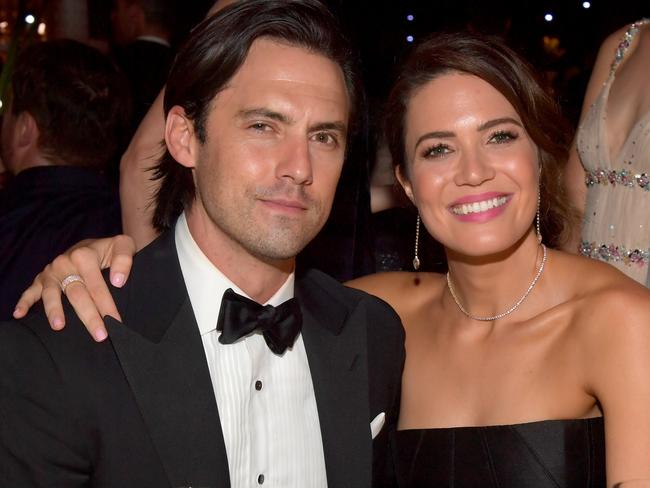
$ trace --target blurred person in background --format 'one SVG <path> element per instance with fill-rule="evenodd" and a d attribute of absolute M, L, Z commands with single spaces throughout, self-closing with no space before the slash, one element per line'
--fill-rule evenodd
<path fill-rule="evenodd" d="M 81 239 L 111 235 L 121 230 L 119 201 L 116 193 L 108 184 L 102 171 L 115 154 L 124 137 L 130 105 L 126 80 L 109 59 L 97 50 L 75 41 L 59 40 L 30 45 L 18 56 L 12 80 L 10 99 L 3 116 L 1 139 L 2 160 L 12 178 L 0 195 L 0 318 L 10 318 L 16 300 L 23 289 L 46 263 Z"/>
<path fill-rule="evenodd" d="M 645 19 L 624 27 L 610 35 L 601 46 L 585 96 L 580 124 L 570 155 L 566 175 L 566 185 L 574 205 L 583 215 L 582 227 L 576 229 L 567 250 L 609 263 L 640 283 L 650 287 L 649 261 L 650 257 L 650 66 L 650 21 Z"/>
<path fill-rule="evenodd" d="M 115 44 L 115 59 L 128 78 L 131 87 L 133 100 L 133 129 L 135 129 L 153 102 L 165 83 L 174 54 L 171 45 L 174 17 L 175 0 L 114 0 L 113 9 L 111 13 L 112 36 Z"/>

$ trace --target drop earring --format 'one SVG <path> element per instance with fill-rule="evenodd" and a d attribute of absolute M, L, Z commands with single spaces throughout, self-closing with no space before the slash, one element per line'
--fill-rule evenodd
<path fill-rule="evenodd" d="M 414 258 L 412 262 L 413 268 L 417 271 L 420 266 L 420 260 L 418 254 L 419 243 L 420 223 L 420 217 L 418 213 L 416 224 L 415 241 L 414 252 Z"/>
<path fill-rule="evenodd" d="M 541 188 L 538 192 L 537 206 L 536 219 L 536 231 L 538 242 L 541 243 L 542 241 L 541 229 L 540 224 L 540 216 L 541 194 Z"/>

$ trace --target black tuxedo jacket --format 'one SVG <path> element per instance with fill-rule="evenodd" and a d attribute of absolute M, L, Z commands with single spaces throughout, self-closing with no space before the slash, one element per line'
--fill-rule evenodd
<path fill-rule="evenodd" d="M 230 487 L 228 465 L 218 412 L 203 347 L 177 259 L 172 231 L 162 236 L 136 256 L 130 280 L 124 288 L 112 290 L 125 325 L 106 317 L 110 340 L 95 344 L 66 303 L 67 326 L 62 332 L 51 331 L 41 310 L 21 322 L 0 323 L 0 487 L 153 487 Z M 390 459 L 387 434 L 395 425 L 399 405 L 400 381 L 404 357 L 403 331 L 396 313 L 378 298 L 344 287 L 320 272 L 310 271 L 296 278 L 296 292 L 303 310 L 303 336 L 312 375 L 322 435 L 328 486 L 358 488 L 390 484 Z M 371 440 L 370 421 L 384 411 L 387 423 L 375 440 Z M 251 473 L 251 486 L 256 484 L 256 473 Z"/>

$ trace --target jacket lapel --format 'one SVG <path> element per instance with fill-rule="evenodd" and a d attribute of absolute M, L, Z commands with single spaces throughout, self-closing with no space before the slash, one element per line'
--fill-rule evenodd
<path fill-rule="evenodd" d="M 116 296 L 119 309 L 124 311 L 124 325 L 109 317 L 105 317 L 110 338 L 146 425 L 172 486 L 230 486 L 226 453 L 217 406 L 201 339 L 181 274 L 175 251 L 173 235 L 169 232 L 137 256 L 129 289 Z"/>
<path fill-rule="evenodd" d="M 329 488 L 355 487 L 369 487 L 371 483 L 371 461 L 372 446 L 369 426 L 368 381 L 365 320 L 358 313 L 330 283 L 331 279 L 317 272 L 309 271 L 297 282 L 296 294 L 299 298 L 303 314 L 303 338 L 307 353 L 318 410 Z"/>

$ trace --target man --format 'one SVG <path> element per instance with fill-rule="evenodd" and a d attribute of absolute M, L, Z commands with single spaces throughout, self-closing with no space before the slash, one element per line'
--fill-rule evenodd
<path fill-rule="evenodd" d="M 116 51 L 118 58 L 132 82 L 136 95 L 136 106 L 141 112 L 136 115 L 134 122 L 140 125 L 121 161 L 120 177 L 124 232 L 135 238 L 138 249 L 147 244 L 154 235 L 148 203 L 157 182 L 152 182 L 150 170 L 154 156 L 160 151 L 159 140 L 162 136 L 162 127 L 155 130 L 156 136 L 149 140 L 143 127 L 151 126 L 152 119 L 157 127 L 162 115 L 162 95 L 152 101 L 168 70 L 161 71 L 161 63 L 147 51 L 163 49 L 160 44 L 152 43 L 150 37 L 155 34 L 169 32 L 172 28 L 163 21 L 170 18 L 170 8 L 173 2 L 169 0 L 121 0 L 115 2 L 113 13 L 114 39 L 121 44 L 130 43 L 125 49 Z M 347 147 L 348 159 L 344 165 L 329 219 L 319 233 L 301 252 L 297 259 L 297 269 L 317 268 L 342 281 L 365 275 L 374 270 L 370 245 L 370 232 L 368 224 L 370 215 L 367 156 L 363 137 L 355 137 L 355 143 Z M 218 0 L 213 5 L 208 15 L 213 14 L 235 0 Z M 149 85 L 146 96 L 139 96 L 143 91 L 141 83 Z M 141 35 L 147 31 L 149 35 L 133 42 L 137 35 Z M 148 116 L 141 117 L 149 106 Z M 158 81 L 151 83 L 152 73 Z"/>
<path fill-rule="evenodd" d="M 95 49 L 73 41 L 60 40 L 30 45 L 18 57 L 12 79 L 12 92 L 2 123 L 2 160 L 14 178 L 0 194 L 0 319 L 10 320 L 14 303 L 24 288 L 49 261 L 81 239 L 106 236 L 121 231 L 118 195 L 108 184 L 102 172 L 110 160 L 117 157 L 117 150 L 125 135 L 129 102 L 126 81 L 109 59 Z"/>
<path fill-rule="evenodd" d="M 294 275 L 295 255 L 319 231 L 329 212 L 354 119 L 357 96 L 349 52 L 331 16 L 314 0 L 252 0 L 230 6 L 195 29 L 178 55 L 167 83 L 165 101 L 167 150 L 155 172 L 162 181 L 155 209 L 156 226 L 170 229 L 136 256 L 129 283 L 113 293 L 124 324 L 106 317 L 110 340 L 97 345 L 75 318 L 62 332 L 51 332 L 42 311 L 21 322 L 0 325 L 0 462 L 3 486 L 176 486 L 364 487 L 386 482 L 388 431 L 396 425 L 404 336 L 396 314 L 380 300 L 343 287 L 318 271 Z M 251 329 L 237 330 L 238 317 L 257 313 Z M 73 275 L 62 286 L 81 287 Z"/>
<path fill-rule="evenodd" d="M 173 57 L 171 42 L 174 18 L 173 0 L 114 0 L 113 9 L 111 13 L 112 37 L 116 46 L 115 58 L 129 80 L 131 86 L 134 103 L 133 128 L 134 130 L 164 85 Z"/>

